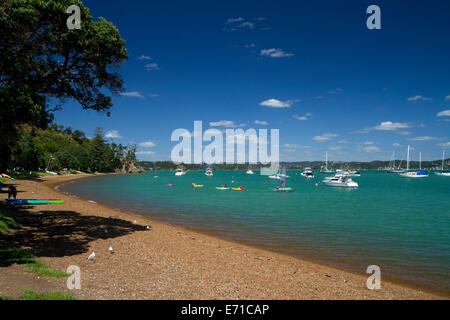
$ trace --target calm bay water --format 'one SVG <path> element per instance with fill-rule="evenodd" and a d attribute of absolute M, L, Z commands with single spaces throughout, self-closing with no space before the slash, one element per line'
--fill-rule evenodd
<path fill-rule="evenodd" d="M 214 177 L 207 177 L 200 172 L 188 172 L 185 176 L 175 177 L 173 172 L 159 172 L 155 174 L 103 176 L 65 184 L 60 190 L 121 209 L 181 226 L 202 230 L 210 234 L 235 240 L 364 273 L 368 265 L 380 265 L 382 275 L 411 282 L 441 291 L 450 293 L 450 178 L 432 175 L 428 178 L 411 180 L 397 175 L 374 171 L 363 171 L 362 176 L 352 178 L 361 185 L 356 189 L 345 189 L 328 187 L 320 183 L 325 175 L 319 174 L 313 179 L 307 179 L 301 176 L 299 171 L 288 171 L 287 186 L 295 188 L 293 193 L 280 193 L 272 191 L 277 182 L 259 174 L 248 175 L 243 171 L 226 171 L 214 172 Z M 237 186 L 242 185 L 247 191 L 216 190 L 215 186 Z M 205 188 L 190 188 L 191 183 L 203 184 Z M 176 187 L 165 187 L 169 183 L 176 184 Z"/>

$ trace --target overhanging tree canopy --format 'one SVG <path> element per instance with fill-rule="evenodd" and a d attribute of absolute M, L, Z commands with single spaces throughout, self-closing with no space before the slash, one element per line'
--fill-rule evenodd
<path fill-rule="evenodd" d="M 100 111 L 108 111 L 112 106 L 111 94 L 116 94 L 123 90 L 123 81 L 118 71 L 120 63 L 128 59 L 125 43 L 114 25 L 103 18 L 95 22 L 89 10 L 79 0 L 1 0 L 0 5 L 0 151 L 2 155 L 0 161 L 0 169 L 6 168 L 11 143 L 14 139 L 14 126 L 19 123 L 27 123 L 44 127 L 51 119 L 51 113 L 60 108 L 66 99 L 74 99 L 85 109 Z M 81 29 L 69 30 L 66 23 L 70 15 L 65 12 L 70 5 L 77 5 L 81 10 Z"/>

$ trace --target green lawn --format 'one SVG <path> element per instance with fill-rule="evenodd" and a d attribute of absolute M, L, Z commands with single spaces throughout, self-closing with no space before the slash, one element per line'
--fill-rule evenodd
<path fill-rule="evenodd" d="M 10 229 L 13 228 L 17 227 L 17 225 L 14 219 L 8 215 L 4 209 L 0 208 L 0 234 L 10 232 Z"/>
<path fill-rule="evenodd" d="M 77 300 L 76 298 L 69 294 L 62 294 L 58 292 L 40 293 L 35 292 L 30 290 L 25 290 L 22 295 L 18 298 L 16 299 L 12 297 L 4 296 L 0 296 L 0 300 Z"/>
<path fill-rule="evenodd" d="M 54 270 L 52 270 L 50 265 L 40 260 L 32 254 L 25 251 L 12 248 L 6 249 L 0 249 L 0 256 L 4 256 L 6 260 L 12 263 L 23 264 L 27 265 L 27 270 L 38 275 L 57 278 L 67 277 L 68 275 L 66 273 Z"/>

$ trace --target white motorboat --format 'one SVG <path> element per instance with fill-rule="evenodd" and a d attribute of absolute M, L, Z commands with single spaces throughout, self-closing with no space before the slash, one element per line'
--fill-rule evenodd
<path fill-rule="evenodd" d="M 356 177 L 362 176 L 361 175 L 361 173 L 359 171 L 355 170 L 352 170 L 348 172 L 348 176 L 353 177 L 351 176 Z"/>
<path fill-rule="evenodd" d="M 211 168 L 207 168 L 206 172 L 205 170 L 205 175 L 209 177 L 212 177 L 213 176 L 213 172 Z"/>
<path fill-rule="evenodd" d="M 337 187 L 359 187 L 358 183 L 354 181 L 346 175 L 337 175 L 333 177 L 329 177 L 323 180 L 323 183 L 328 186 Z"/>
<path fill-rule="evenodd" d="M 180 168 L 176 170 L 175 175 L 176 176 L 182 176 L 186 174 L 183 169 Z"/>
<path fill-rule="evenodd" d="M 314 176 L 313 172 L 311 168 L 305 168 L 303 172 L 302 171 L 301 175 L 307 178 L 314 178 Z"/>
<path fill-rule="evenodd" d="M 255 173 L 250 169 L 248 169 L 246 173 L 247 174 L 252 175 Z"/>

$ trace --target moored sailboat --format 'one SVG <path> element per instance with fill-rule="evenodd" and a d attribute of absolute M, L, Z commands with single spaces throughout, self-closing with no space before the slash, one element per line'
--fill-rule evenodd
<path fill-rule="evenodd" d="M 409 170 L 410 156 L 410 147 L 408 144 L 407 159 L 407 168 L 406 172 L 400 174 L 400 176 L 404 177 L 413 178 L 424 178 L 429 176 L 428 173 L 428 171 L 424 170 L 421 169 L 421 152 L 420 155 L 420 159 L 419 170 Z"/>

